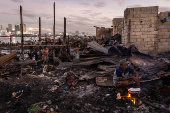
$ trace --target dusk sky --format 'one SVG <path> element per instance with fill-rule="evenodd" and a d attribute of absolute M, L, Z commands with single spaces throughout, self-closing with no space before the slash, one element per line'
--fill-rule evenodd
<path fill-rule="evenodd" d="M 170 11 L 170 0 L 0 0 L 0 24 L 3 25 L 3 29 L 7 29 L 5 28 L 9 25 L 7 24 L 13 24 L 13 29 L 15 24 L 19 24 L 20 22 L 20 14 L 19 16 L 20 10 L 20 5 L 22 6 L 23 10 L 23 21 L 26 25 L 27 29 L 32 28 L 34 32 L 38 30 L 38 18 L 41 17 L 42 23 L 42 29 L 43 33 L 49 31 L 47 32 L 52 32 L 53 22 L 53 4 L 55 1 L 56 5 L 56 33 L 63 32 L 64 21 L 64 17 L 68 18 L 67 19 L 67 32 L 73 32 L 73 33 L 77 30 L 80 32 L 86 32 L 90 34 L 91 35 L 95 35 L 95 28 L 92 26 L 105 27 L 111 27 L 113 18 L 118 18 L 123 17 L 124 13 L 124 10 L 129 7 L 138 7 L 155 6 L 159 6 L 159 12 L 168 11 Z"/>

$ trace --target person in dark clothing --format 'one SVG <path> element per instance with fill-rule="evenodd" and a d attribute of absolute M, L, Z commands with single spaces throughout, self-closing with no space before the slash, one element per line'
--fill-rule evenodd
<path fill-rule="evenodd" d="M 113 83 L 118 86 L 123 87 L 125 87 L 131 84 L 133 83 L 131 82 L 135 82 L 138 88 L 140 88 L 140 83 L 138 75 L 138 72 L 132 69 L 128 66 L 128 63 L 126 59 L 124 59 L 120 61 L 120 66 L 116 68 L 116 69 L 113 76 Z M 135 76 L 131 76 L 128 74 L 133 74 L 134 72 Z"/>

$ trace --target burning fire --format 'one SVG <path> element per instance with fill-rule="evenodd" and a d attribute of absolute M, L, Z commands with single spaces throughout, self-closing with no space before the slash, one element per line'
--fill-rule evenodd
<path fill-rule="evenodd" d="M 131 98 L 131 94 L 129 92 L 127 97 L 130 98 Z"/>
<path fill-rule="evenodd" d="M 135 105 L 136 101 L 136 99 L 131 97 L 131 94 L 129 92 L 127 96 L 121 96 L 121 94 L 119 92 L 117 95 L 117 99 L 123 99 L 121 98 L 125 99 L 122 97 L 129 98 L 130 98 L 134 105 Z"/>
<path fill-rule="evenodd" d="M 134 97 L 131 101 L 132 101 L 135 106 L 135 104 L 136 101 Z"/>

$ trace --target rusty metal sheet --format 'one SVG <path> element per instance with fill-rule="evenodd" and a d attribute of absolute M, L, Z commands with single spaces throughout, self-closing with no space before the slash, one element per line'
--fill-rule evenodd
<path fill-rule="evenodd" d="M 99 45 L 97 42 L 93 41 L 92 42 L 88 42 L 88 45 L 87 46 L 95 50 L 99 51 L 103 53 L 108 54 L 108 49 L 103 47 L 104 46 Z"/>
<path fill-rule="evenodd" d="M 135 57 L 130 57 L 129 60 L 132 64 L 133 65 L 140 69 L 139 73 L 138 71 L 140 79 L 143 82 L 155 80 L 159 79 L 164 76 L 167 74 L 165 74 L 159 73 L 165 71 L 168 69 L 168 65 L 166 63 L 158 61 L 152 60 L 150 60 L 150 61 Z"/>
<path fill-rule="evenodd" d="M 14 51 L 13 53 L 11 53 L 7 55 L 0 57 L 0 67 L 2 67 L 4 65 L 9 61 L 14 58 L 18 56 L 17 55 Z"/>

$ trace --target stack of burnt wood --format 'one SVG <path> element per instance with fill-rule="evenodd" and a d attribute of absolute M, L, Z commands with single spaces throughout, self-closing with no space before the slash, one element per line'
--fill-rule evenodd
<path fill-rule="evenodd" d="M 13 52 L 13 53 L 6 55 L 0 57 L 0 78 L 4 78 L 7 79 L 9 77 L 18 77 L 21 73 L 22 75 L 32 72 L 32 66 L 37 64 L 37 62 L 33 60 L 31 60 L 19 61 L 19 58 L 18 58 L 16 53 Z"/>

